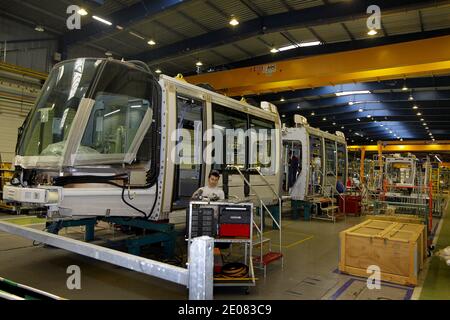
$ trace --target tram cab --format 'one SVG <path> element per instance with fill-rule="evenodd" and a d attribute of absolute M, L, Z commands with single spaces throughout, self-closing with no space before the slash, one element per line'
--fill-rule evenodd
<path fill-rule="evenodd" d="M 294 200 L 307 200 L 311 198 L 332 194 L 336 187 L 338 179 L 344 184 L 347 180 L 348 164 L 348 157 L 346 140 L 343 132 L 336 132 L 336 134 L 331 134 L 309 126 L 306 118 L 296 114 L 295 119 L 296 126 L 292 128 L 284 128 L 282 136 L 283 144 L 283 187 L 284 194 Z"/>
<path fill-rule="evenodd" d="M 221 183 L 228 198 L 245 199 L 252 196 L 239 173 L 244 174 L 268 204 L 276 200 L 271 189 L 279 190 L 281 186 L 281 160 L 276 155 L 281 153 L 280 118 L 275 106 L 266 103 L 261 107 L 255 107 L 175 78 L 153 74 L 144 63 L 91 58 L 82 58 L 61 62 L 53 68 L 33 109 L 21 129 L 15 157 L 15 175 L 10 185 L 5 186 L 5 201 L 47 207 L 49 216 L 74 217 L 109 216 L 144 218 L 155 221 L 170 221 L 174 212 L 184 214 L 192 193 L 198 188 L 204 186 L 211 168 L 219 170 L 222 175 Z M 247 132 L 257 137 L 264 136 L 264 141 L 249 139 Z M 264 178 L 250 170 L 257 168 Z M 230 130 L 240 134 L 227 135 Z M 251 162 L 250 149 L 255 156 Z"/>

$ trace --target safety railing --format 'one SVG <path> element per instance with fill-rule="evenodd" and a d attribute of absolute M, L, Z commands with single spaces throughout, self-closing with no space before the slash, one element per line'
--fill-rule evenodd
<path fill-rule="evenodd" d="M 264 229 L 264 212 L 266 212 L 273 222 L 279 231 L 279 253 L 282 254 L 282 246 L 281 242 L 282 238 L 281 219 L 282 201 L 279 195 L 273 188 L 267 180 L 257 168 L 250 169 L 258 173 L 259 176 L 262 177 L 265 183 L 271 190 L 276 197 L 278 202 L 279 220 L 275 219 L 270 210 L 264 202 L 262 198 L 258 193 L 251 183 L 245 176 L 241 169 L 239 167 L 232 165 L 228 165 L 226 169 L 230 170 L 236 170 L 243 181 L 250 189 L 253 194 L 257 199 L 259 203 L 260 211 L 260 227 L 254 222 L 258 235 L 260 246 L 260 261 L 262 264 L 263 258 L 263 245 L 264 237 L 263 239 Z"/>

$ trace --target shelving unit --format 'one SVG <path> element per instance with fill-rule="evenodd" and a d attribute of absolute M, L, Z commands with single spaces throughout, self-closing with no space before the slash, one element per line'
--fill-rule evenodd
<path fill-rule="evenodd" d="M 209 236 L 214 238 L 214 242 L 218 244 L 243 245 L 244 255 L 240 260 L 234 262 L 240 262 L 248 267 L 248 271 L 247 276 L 239 278 L 220 276 L 214 276 L 214 286 L 225 286 L 248 287 L 252 287 L 256 285 L 252 256 L 253 240 L 252 242 L 253 232 L 253 203 L 214 202 L 198 201 L 191 201 L 189 205 L 189 209 L 186 239 L 189 245 L 193 238 L 201 236 Z M 248 232 L 247 236 L 221 236 L 221 222 L 220 211 L 224 209 L 249 212 L 249 220 L 244 224 L 248 226 Z"/>

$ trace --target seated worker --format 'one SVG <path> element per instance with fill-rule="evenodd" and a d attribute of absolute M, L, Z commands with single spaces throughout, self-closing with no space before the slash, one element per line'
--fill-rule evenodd
<path fill-rule="evenodd" d="M 337 182 L 336 185 L 336 190 L 337 190 L 339 194 L 345 193 L 346 190 L 344 185 L 343 184 L 341 180 L 342 178 L 342 176 L 338 176 Z"/>
<path fill-rule="evenodd" d="M 209 175 L 208 179 L 208 183 L 207 186 L 200 188 L 192 195 L 192 199 L 195 200 L 202 200 L 206 198 L 212 201 L 216 201 L 223 200 L 225 199 L 225 195 L 223 189 L 217 186 L 220 179 L 220 174 L 217 170 L 212 170 Z"/>

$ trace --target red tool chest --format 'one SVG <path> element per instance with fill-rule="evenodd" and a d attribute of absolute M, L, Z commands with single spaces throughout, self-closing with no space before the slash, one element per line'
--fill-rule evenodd
<path fill-rule="evenodd" d="M 339 197 L 339 204 L 340 210 L 341 212 L 345 212 L 347 215 L 351 215 L 358 216 L 361 214 L 361 196 L 359 195 L 344 195 L 343 198 Z M 344 200 L 345 202 L 345 211 L 344 208 Z"/>

